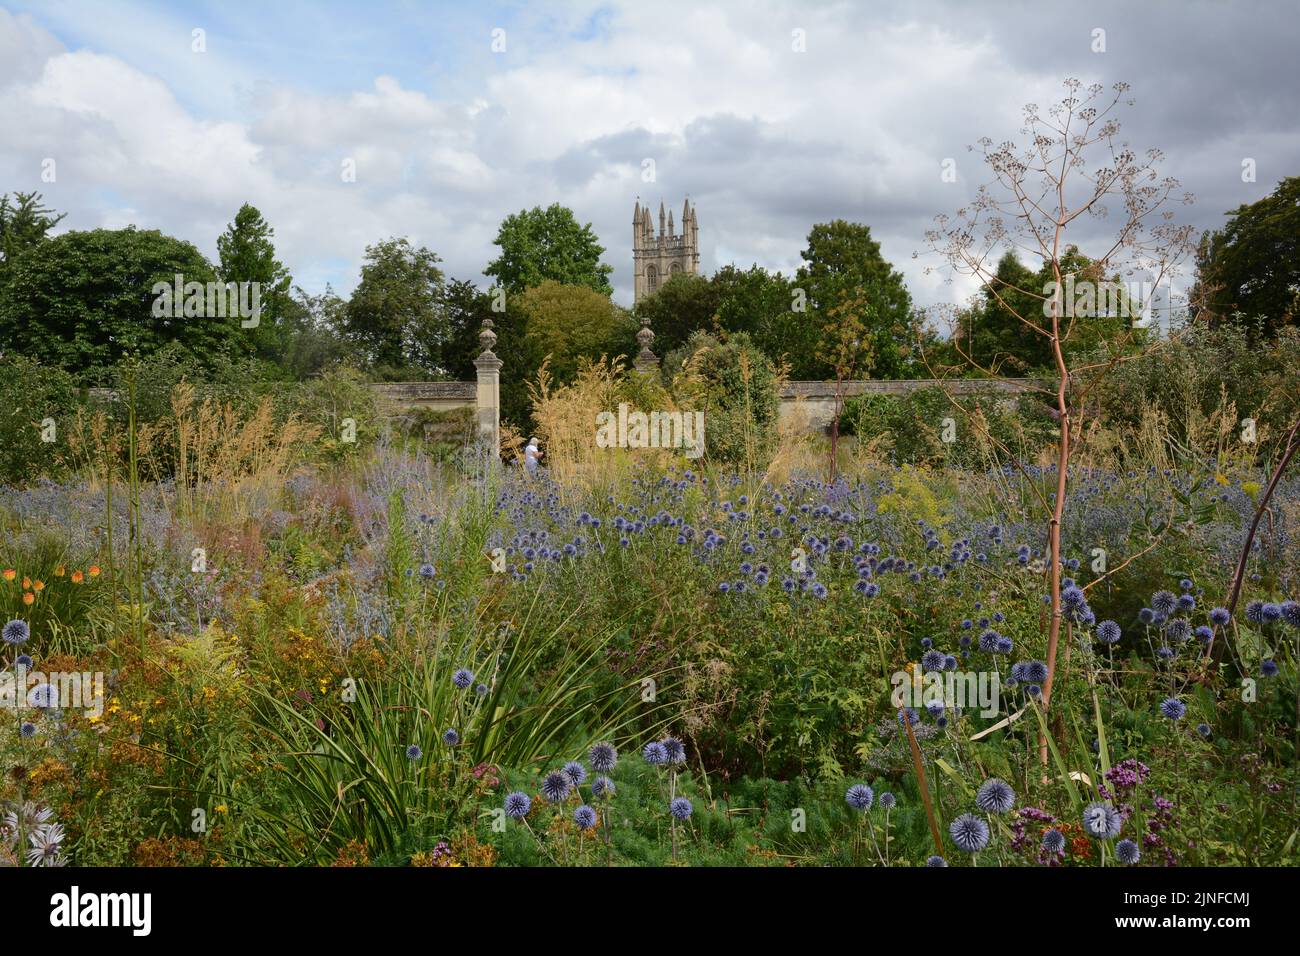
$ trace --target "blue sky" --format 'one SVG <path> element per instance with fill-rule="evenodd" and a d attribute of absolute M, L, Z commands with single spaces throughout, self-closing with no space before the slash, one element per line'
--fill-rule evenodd
<path fill-rule="evenodd" d="M 1013 137 L 1025 101 L 1054 101 L 1064 78 L 1131 83 L 1138 104 L 1124 118 L 1135 145 L 1163 147 L 1168 171 L 1199 196 L 1189 216 L 1199 229 L 1220 224 L 1226 210 L 1266 195 L 1283 176 L 1300 174 L 1294 53 L 1300 33 L 1292 4 L 1263 2 L 1244 9 L 1208 0 L 1097 5 L 916 0 L 875 3 L 674 3 L 438 4 L 407 2 L 0 2 L 0 123 L 17 134 L 0 143 L 0 191 L 39 189 L 67 217 L 65 229 L 136 224 L 181 236 L 213 256 L 216 237 L 244 200 L 259 206 L 275 228 L 281 256 L 308 291 L 351 289 L 366 243 L 404 234 L 438 252 L 450 274 L 481 283 L 499 220 L 522 208 L 562 201 L 593 226 L 607 248 L 619 302 L 631 304 L 630 217 L 636 198 L 678 210 L 686 193 L 698 208 L 704 270 L 730 262 L 793 271 L 810 225 L 838 216 L 868 223 L 921 304 L 963 298 L 970 286 L 944 283 L 912 257 L 934 215 L 960 207 L 986 177 L 965 147 L 980 136 Z M 942 182 L 937 171 L 946 157 L 957 162 L 957 182 Z M 1257 182 L 1240 180 L 1242 158 L 1257 162 Z M 350 159 L 358 171 L 356 182 L 342 182 L 339 170 Z M 55 182 L 41 180 L 42 162 L 57 161 Z M 206 52 L 192 51 L 194 29 L 205 30 Z M 655 182 L 641 179 L 645 158 L 656 160 Z M 1092 49 L 1096 28 L 1106 29 L 1107 49 Z M 506 50 L 492 51 L 493 30 L 504 30 Z M 793 50 L 794 30 L 805 32 L 806 51 Z"/>

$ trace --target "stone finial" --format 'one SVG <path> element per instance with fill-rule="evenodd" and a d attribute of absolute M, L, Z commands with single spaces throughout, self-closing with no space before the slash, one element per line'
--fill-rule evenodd
<path fill-rule="evenodd" d="M 658 369 L 658 359 L 650 348 L 655 338 L 655 334 L 650 327 L 648 316 L 642 316 L 641 321 L 641 327 L 636 336 L 638 342 L 641 346 L 641 350 L 634 363 L 636 368 L 643 373 L 651 373 Z"/>
<path fill-rule="evenodd" d="M 497 340 L 497 336 L 493 330 L 494 324 L 490 317 L 484 318 L 479 336 L 479 342 L 482 347 L 484 356 L 490 356 L 495 357 L 492 349 Z"/>

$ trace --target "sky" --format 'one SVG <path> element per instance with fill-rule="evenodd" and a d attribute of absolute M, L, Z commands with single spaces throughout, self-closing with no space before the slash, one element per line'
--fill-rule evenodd
<path fill-rule="evenodd" d="M 866 223 L 920 305 L 964 300 L 974 289 L 969 280 L 949 281 L 923 239 L 935 216 L 959 210 L 990 177 L 972 143 L 1017 138 L 1025 104 L 1059 101 L 1064 79 L 1129 84 L 1136 104 L 1121 111 L 1122 137 L 1136 149 L 1161 148 L 1161 169 L 1197 197 L 1176 215 L 1199 230 L 1221 226 L 1226 212 L 1268 195 L 1282 178 L 1300 174 L 1300 3 L 1211 0 L 1067 3 L 916 0 L 901 2 L 572 3 L 262 2 L 0 2 L 0 193 L 35 190 L 66 217 L 57 231 L 134 225 L 185 238 L 215 260 L 216 239 L 245 201 L 257 206 L 274 228 L 278 255 L 307 292 L 352 290 L 368 243 L 403 235 L 439 254 L 448 275 L 489 287 L 483 275 L 501 219 L 524 208 L 561 202 L 599 235 L 620 303 L 632 303 L 631 228 L 635 201 L 680 211 L 685 196 L 697 207 L 703 272 L 731 263 L 794 272 L 811 225 L 839 218 Z M 1106 223 L 1089 223 L 1078 237 L 1101 243 Z M 1253 161 L 1254 181 L 1242 181 L 1246 161 Z"/>

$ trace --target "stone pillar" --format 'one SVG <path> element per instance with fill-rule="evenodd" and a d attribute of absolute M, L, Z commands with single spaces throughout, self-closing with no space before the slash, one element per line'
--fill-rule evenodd
<path fill-rule="evenodd" d="M 658 373 L 659 361 L 650 348 L 655 336 L 649 325 L 649 318 L 644 316 L 641 320 L 642 327 L 637 334 L 637 339 L 642 348 L 635 360 L 634 364 L 637 371 L 644 375 L 652 375 Z"/>
<path fill-rule="evenodd" d="M 503 361 L 491 351 L 498 337 L 492 330 L 494 324 L 490 318 L 485 318 L 479 338 L 483 351 L 474 361 L 477 372 L 476 408 L 479 438 L 490 443 L 496 454 L 500 454 L 500 371 Z"/>

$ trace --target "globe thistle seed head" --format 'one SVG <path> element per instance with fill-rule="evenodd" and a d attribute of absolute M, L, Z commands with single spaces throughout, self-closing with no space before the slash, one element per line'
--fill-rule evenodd
<path fill-rule="evenodd" d="M 507 796 L 504 803 L 504 809 L 507 816 L 514 818 L 521 818 L 527 815 L 531 808 L 531 798 L 525 793 L 521 791 L 514 791 Z"/>
<path fill-rule="evenodd" d="M 592 746 L 589 752 L 589 758 L 593 770 L 598 773 L 608 773 L 613 770 L 617 762 L 617 751 L 611 743 L 601 742 Z"/>
<path fill-rule="evenodd" d="M 572 788 L 572 784 L 568 776 L 561 772 L 552 771 L 543 779 L 541 788 L 543 796 L 551 803 L 557 803 L 566 799 Z"/>
<path fill-rule="evenodd" d="M 1130 865 L 1137 863 L 1141 855 L 1138 844 L 1134 841 L 1130 839 L 1125 839 L 1117 842 L 1115 846 L 1115 857 L 1121 864 Z"/>
<path fill-rule="evenodd" d="M 846 795 L 846 801 L 852 809 L 863 812 L 870 808 L 874 798 L 874 794 L 870 786 L 863 784 L 856 784 L 848 788 Z"/>
<path fill-rule="evenodd" d="M 976 853 L 982 850 L 989 844 L 989 829 L 984 820 L 974 814 L 966 813 L 953 820 L 949 828 L 949 836 L 953 843 L 961 850 L 968 853 Z"/>
<path fill-rule="evenodd" d="M 1175 697 L 1167 697 L 1160 703 L 1160 710 L 1163 716 L 1171 720 L 1176 721 L 1182 719 L 1186 713 L 1186 705 Z"/>
<path fill-rule="evenodd" d="M 1109 841 L 1118 836 L 1122 826 L 1122 819 L 1119 814 L 1108 801 L 1094 801 L 1084 808 L 1082 819 L 1083 828 L 1087 834 L 1095 839 Z"/>
<path fill-rule="evenodd" d="M 976 796 L 976 805 L 983 811 L 993 813 L 1006 813 L 1013 809 L 1015 804 L 1015 794 L 1012 788 L 1004 781 L 998 778 L 991 778 L 984 781 L 978 789 Z"/>
<path fill-rule="evenodd" d="M 26 642 L 30 636 L 30 628 L 26 621 L 19 619 L 9 621 L 0 628 L 0 638 L 3 642 L 12 646 L 17 646 Z"/>

